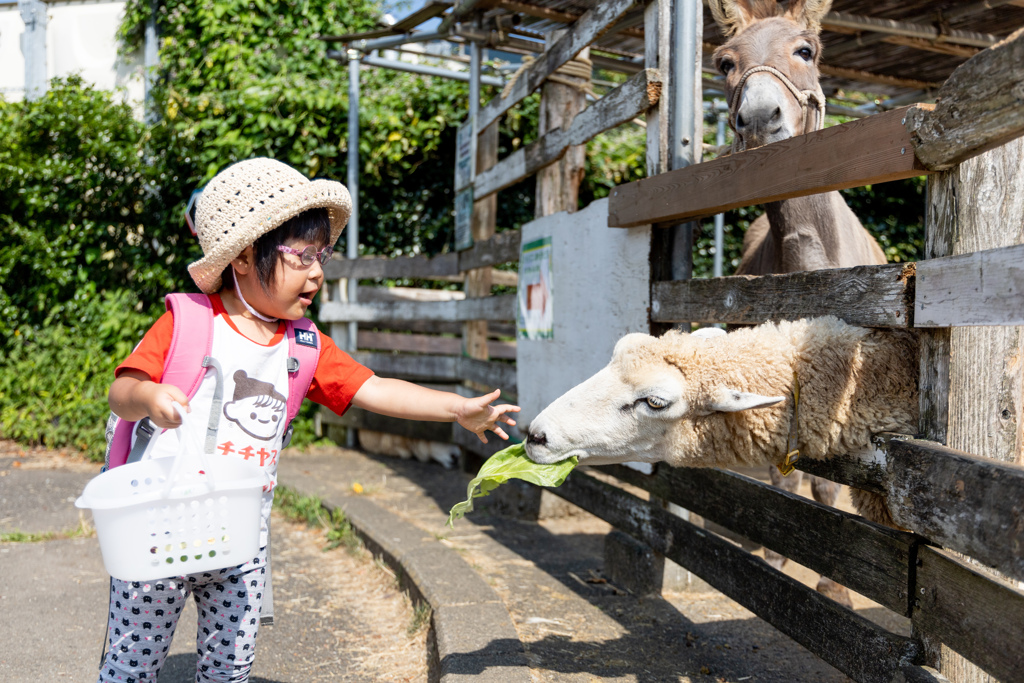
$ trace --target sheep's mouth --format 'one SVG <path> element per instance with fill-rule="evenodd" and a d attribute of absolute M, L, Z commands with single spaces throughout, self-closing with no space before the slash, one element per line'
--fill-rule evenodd
<path fill-rule="evenodd" d="M 538 464 L 551 465 L 568 459 L 572 457 L 578 457 L 581 462 L 588 457 L 587 451 L 580 449 L 574 449 L 564 453 L 552 451 L 544 446 L 533 445 L 528 443 L 526 446 L 526 454 L 532 461 Z"/>

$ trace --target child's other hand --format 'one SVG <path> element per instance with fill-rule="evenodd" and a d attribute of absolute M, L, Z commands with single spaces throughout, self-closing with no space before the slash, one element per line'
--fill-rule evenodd
<path fill-rule="evenodd" d="M 181 425 L 181 418 L 171 404 L 176 402 L 185 408 L 187 412 L 191 412 L 187 396 L 175 385 L 145 382 L 136 390 L 142 392 L 141 399 L 152 422 L 157 426 L 165 429 L 176 428 Z"/>
<path fill-rule="evenodd" d="M 508 413 L 521 411 L 519 406 L 505 404 L 497 406 L 488 405 L 493 401 L 500 397 L 500 390 L 495 390 L 491 394 L 465 400 L 457 414 L 457 421 L 461 426 L 477 435 L 483 443 L 488 443 L 485 431 L 490 430 L 502 439 L 507 440 L 508 436 L 498 424 L 502 422 L 511 426 L 516 424 Z"/>

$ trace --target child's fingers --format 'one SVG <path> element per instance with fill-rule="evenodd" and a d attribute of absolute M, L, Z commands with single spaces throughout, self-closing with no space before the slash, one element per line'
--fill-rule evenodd
<path fill-rule="evenodd" d="M 499 427 L 496 424 L 492 429 L 493 433 L 494 433 L 502 439 L 504 440 L 508 440 L 507 434 Z"/>
<path fill-rule="evenodd" d="M 483 433 L 478 433 L 477 435 L 481 442 L 485 444 L 489 442 L 488 441 L 485 434 Z"/>
<path fill-rule="evenodd" d="M 500 397 L 501 392 L 500 389 L 496 389 L 488 394 L 481 396 L 477 399 L 480 406 L 485 406 Z"/>

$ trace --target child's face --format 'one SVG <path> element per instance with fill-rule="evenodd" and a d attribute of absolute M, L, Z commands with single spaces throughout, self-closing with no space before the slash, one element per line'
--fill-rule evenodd
<path fill-rule="evenodd" d="M 254 271 L 248 272 L 244 277 L 251 279 L 250 286 L 246 288 L 246 298 L 255 309 L 267 316 L 290 320 L 302 318 L 323 283 L 324 275 L 322 267 L 318 260 L 309 266 L 303 266 L 299 255 L 287 253 L 280 253 L 276 265 L 273 281 L 268 292 L 261 287 Z M 310 243 L 292 238 L 285 241 L 284 245 L 301 250 Z M 324 245 L 314 245 L 319 251 Z M 251 247 L 247 247 L 249 252 L 251 257 Z"/>

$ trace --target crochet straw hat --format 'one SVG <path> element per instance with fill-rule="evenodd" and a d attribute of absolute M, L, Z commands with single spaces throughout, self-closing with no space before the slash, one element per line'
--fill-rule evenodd
<path fill-rule="evenodd" d="M 269 158 L 255 158 L 233 164 L 216 175 L 203 190 L 196 204 L 196 230 L 204 255 L 201 259 L 189 265 L 188 270 L 198 287 L 205 293 L 213 293 L 221 288 L 221 274 L 231 261 L 258 238 L 293 217 L 311 208 L 327 208 L 331 226 L 331 246 L 337 241 L 351 214 L 351 199 L 346 187 L 339 182 L 321 179 L 311 181 L 298 171 L 283 163 Z"/>

